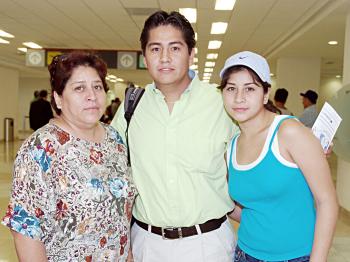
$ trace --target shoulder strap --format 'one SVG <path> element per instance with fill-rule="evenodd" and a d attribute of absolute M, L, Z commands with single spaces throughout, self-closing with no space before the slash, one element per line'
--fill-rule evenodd
<path fill-rule="evenodd" d="M 272 144 L 276 134 L 277 134 L 279 128 L 283 121 L 287 119 L 296 118 L 295 116 L 287 116 L 282 118 L 281 118 L 277 124 L 274 131 L 273 132 L 272 136 L 271 137 L 270 143 L 269 144 L 269 148 L 271 148 Z"/>
<path fill-rule="evenodd" d="M 128 130 L 131 119 L 134 112 L 141 98 L 145 91 L 145 89 L 141 88 L 132 87 L 128 87 L 125 91 L 124 110 L 124 118 L 126 119 L 127 125 L 125 133 L 128 155 L 128 166 L 130 166 L 130 154 L 128 138 Z"/>

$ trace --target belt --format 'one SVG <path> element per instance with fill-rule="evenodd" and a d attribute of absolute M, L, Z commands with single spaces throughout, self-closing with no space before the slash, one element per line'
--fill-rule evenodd
<path fill-rule="evenodd" d="M 177 239 L 191 236 L 199 234 L 198 233 L 196 227 L 197 226 L 183 227 L 158 227 L 150 225 L 147 224 L 136 219 L 135 218 L 135 222 L 143 229 L 148 231 L 150 226 L 152 233 L 160 235 L 164 239 Z M 220 218 L 208 220 L 207 222 L 198 225 L 202 233 L 205 233 L 218 229 L 221 225 L 227 219 L 226 215 Z"/>

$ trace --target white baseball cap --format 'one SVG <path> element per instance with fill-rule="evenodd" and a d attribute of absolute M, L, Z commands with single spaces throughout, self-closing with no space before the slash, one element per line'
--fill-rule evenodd
<path fill-rule="evenodd" d="M 222 78 L 225 71 L 229 68 L 234 66 L 241 65 L 248 67 L 254 71 L 260 78 L 262 81 L 271 84 L 270 71 L 269 66 L 265 58 L 258 54 L 248 51 L 244 51 L 235 54 L 227 59 L 223 68 L 220 72 L 220 78 Z"/>

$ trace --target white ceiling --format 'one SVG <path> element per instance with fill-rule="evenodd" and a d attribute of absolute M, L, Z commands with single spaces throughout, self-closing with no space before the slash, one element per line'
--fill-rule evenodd
<path fill-rule="evenodd" d="M 199 76 L 202 77 L 206 54 L 211 51 L 207 50 L 209 40 L 222 40 L 224 45 L 218 50 L 219 54 L 211 81 L 219 82 L 218 73 L 227 57 L 238 51 L 247 50 L 255 51 L 267 57 L 271 65 L 271 71 L 275 72 L 276 60 L 280 57 L 322 57 L 321 77 L 325 78 L 333 77 L 337 74 L 342 74 L 346 14 L 350 11 L 350 0 L 237 0 L 234 10 L 230 11 L 214 11 L 215 0 L 62 0 L 0 0 L 0 28 L 16 36 L 8 45 L 0 44 L 0 65 L 19 69 L 21 77 L 48 77 L 46 68 L 25 67 L 25 55 L 18 53 L 17 48 L 22 46 L 22 42 L 31 41 L 35 42 L 46 48 L 98 49 L 103 50 L 140 50 L 139 37 L 145 20 L 150 12 L 155 9 L 163 9 L 169 11 L 185 7 L 197 8 L 197 23 L 192 25 L 198 35 L 198 56 Z M 151 81 L 146 70 L 110 70 L 117 76 L 144 86 Z M 229 22 L 227 33 L 223 35 L 210 35 L 211 22 Z M 326 43 L 330 40 L 336 40 L 340 43 L 336 46 L 331 46 Z"/>

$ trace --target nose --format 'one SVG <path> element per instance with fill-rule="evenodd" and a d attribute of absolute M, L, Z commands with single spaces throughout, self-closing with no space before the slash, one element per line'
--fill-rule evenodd
<path fill-rule="evenodd" d="M 91 88 L 87 88 L 87 99 L 92 101 L 96 100 L 96 92 L 95 94 L 96 90 L 93 88 L 95 87 L 89 87 Z"/>
<path fill-rule="evenodd" d="M 170 55 L 169 51 L 165 48 L 163 50 L 162 48 L 161 55 L 161 62 L 169 62 L 170 60 Z"/>
<path fill-rule="evenodd" d="M 244 89 L 238 89 L 235 96 L 235 100 L 237 103 L 241 103 L 244 102 L 246 97 L 245 97 L 246 95 L 244 91 Z"/>

